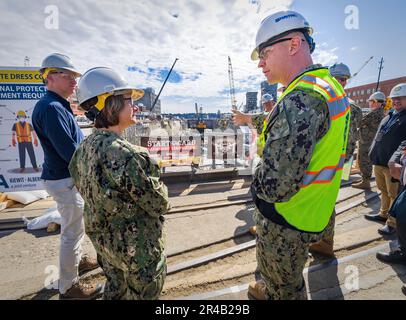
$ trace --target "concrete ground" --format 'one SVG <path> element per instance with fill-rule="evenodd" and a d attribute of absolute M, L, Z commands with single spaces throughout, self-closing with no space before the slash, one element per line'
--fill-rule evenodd
<path fill-rule="evenodd" d="M 383 263 L 376 259 L 376 251 L 389 251 L 389 245 L 381 244 L 367 250 L 351 255 L 345 259 L 339 259 L 326 264 L 322 269 L 315 271 L 310 270 L 317 264 L 311 264 L 304 274 L 307 289 L 308 299 L 315 300 L 326 300 L 330 299 L 339 300 L 406 300 L 406 296 L 402 293 L 401 288 L 406 281 L 406 265 L 390 265 Z M 221 291 L 208 293 L 205 299 L 222 300 L 243 300 L 252 299 L 247 290 L 245 284 L 239 287 L 229 288 L 226 293 Z M 200 299 L 204 297 L 197 295 L 188 299 Z"/>
<path fill-rule="evenodd" d="M 55 276 L 54 271 L 58 264 L 59 233 L 48 234 L 43 230 L 36 231 L 18 230 L 0 232 L 0 299 L 17 299 L 27 295 L 34 294 L 31 298 L 35 298 L 35 293 L 41 292 L 46 284 Z M 240 205 L 234 205 L 215 209 L 169 214 L 166 217 L 167 254 L 171 256 L 189 250 L 205 246 L 211 243 L 224 241 L 246 233 L 253 224 L 252 217 L 252 206 Z M 219 183 L 212 193 L 205 184 L 196 184 L 172 190 L 171 204 L 173 208 L 179 208 L 199 204 L 224 201 L 224 199 L 235 200 L 249 195 L 247 183 L 243 181 L 231 183 Z M 366 221 L 363 217 L 364 213 L 375 211 L 379 209 L 379 201 L 357 212 L 351 212 L 343 214 L 337 218 L 336 239 L 336 251 L 355 243 L 364 241 L 369 242 L 381 237 L 376 233 L 380 225 Z M 54 205 L 52 199 L 46 199 L 22 208 L 13 208 L 0 212 L 0 219 L 18 218 L 23 215 L 31 217 L 38 216 L 46 209 Z M 393 289 L 400 284 L 388 266 L 382 266 L 371 262 L 374 256 L 360 258 L 360 270 L 363 271 L 368 264 L 375 267 L 377 272 L 382 271 L 381 279 L 386 279 L 393 285 Z M 349 187 L 340 190 L 339 201 L 342 201 L 356 191 Z M 84 251 L 90 255 L 95 256 L 94 250 L 89 240 L 85 238 Z M 350 291 L 346 297 L 363 297 L 362 292 L 356 293 Z M 326 288 L 316 287 L 315 292 L 321 292 Z M 385 278 L 384 274 L 392 274 L 390 278 Z M 363 264 L 361 259 L 371 259 Z M 343 206 L 348 203 L 344 201 L 339 205 Z M 358 198 L 366 196 L 361 192 Z M 372 272 L 370 276 L 365 275 L 369 280 L 372 276 Z M 405 276 L 401 269 L 400 276 Z M 238 244 L 238 238 L 233 241 Z M 364 291 L 364 297 L 369 297 Z M 376 295 L 371 293 L 371 298 Z"/>

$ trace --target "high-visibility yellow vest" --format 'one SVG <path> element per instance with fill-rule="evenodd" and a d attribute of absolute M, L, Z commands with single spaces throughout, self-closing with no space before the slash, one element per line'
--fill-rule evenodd
<path fill-rule="evenodd" d="M 263 125 L 262 131 L 257 140 L 257 154 L 260 156 L 262 156 L 264 147 L 265 147 L 266 137 L 266 129 L 269 122 L 269 117 L 270 119 L 271 111 L 264 120 Z M 273 110 L 275 110 L 275 105 Z"/>
<path fill-rule="evenodd" d="M 17 139 L 19 143 L 24 142 L 32 142 L 30 124 L 27 122 L 25 122 L 24 126 L 20 123 L 22 122 L 17 122 L 16 125 L 16 129 Z"/>
<path fill-rule="evenodd" d="M 289 201 L 274 204 L 275 210 L 291 225 L 301 231 L 318 233 L 324 230 L 333 212 L 341 181 L 342 171 L 346 156 L 346 150 L 350 120 L 350 104 L 341 85 L 330 74 L 327 68 L 320 68 L 304 73 L 291 83 L 285 91 L 278 102 L 279 105 L 284 97 L 294 90 L 314 90 L 323 96 L 328 106 L 330 119 L 330 128 L 325 135 L 316 145 L 298 193 L 293 196 Z M 265 127 L 263 131 L 264 142 L 269 128 Z"/>

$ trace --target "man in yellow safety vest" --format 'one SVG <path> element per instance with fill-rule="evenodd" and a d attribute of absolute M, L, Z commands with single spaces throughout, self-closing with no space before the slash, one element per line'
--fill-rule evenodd
<path fill-rule="evenodd" d="M 279 299 L 307 299 L 303 271 L 308 256 L 309 244 L 319 240 L 331 217 L 339 190 L 343 166 L 345 161 L 350 117 L 350 109 L 348 100 L 342 87 L 330 74 L 327 68 L 313 64 L 311 54 L 314 50 L 315 44 L 311 36 L 313 31 L 306 19 L 295 11 L 283 11 L 271 15 L 263 20 L 257 33 L 255 46 L 251 58 L 259 61 L 259 66 L 270 84 L 281 83 L 286 88 L 279 100 L 262 134 L 265 143 L 261 161 L 256 168 L 251 189 L 256 208 L 254 215 L 257 229 L 257 253 L 258 267 L 263 280 L 249 285 L 249 293 L 256 298 Z"/>

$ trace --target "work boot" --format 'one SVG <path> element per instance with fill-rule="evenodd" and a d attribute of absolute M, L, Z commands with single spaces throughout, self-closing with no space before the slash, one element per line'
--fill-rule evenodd
<path fill-rule="evenodd" d="M 249 284 L 248 293 L 257 300 L 268 300 L 266 294 L 266 286 L 264 281 L 262 280 L 260 280 L 256 282 L 252 282 Z"/>
<path fill-rule="evenodd" d="M 48 224 L 47 228 L 47 232 L 50 233 L 57 232 L 55 231 L 59 230 L 60 226 L 59 224 L 52 222 Z"/>
<path fill-rule="evenodd" d="M 18 172 L 20 173 L 24 173 L 25 172 L 25 168 L 20 168 Z"/>
<path fill-rule="evenodd" d="M 378 252 L 376 255 L 377 259 L 383 262 L 388 263 L 402 264 L 406 265 L 406 255 L 403 254 L 402 251 L 398 250 L 395 251 L 387 253 L 383 252 Z"/>
<path fill-rule="evenodd" d="M 249 232 L 254 236 L 256 236 L 257 233 L 256 226 L 253 226 L 249 228 Z"/>
<path fill-rule="evenodd" d="M 361 173 L 359 168 L 351 168 L 350 173 L 350 175 L 360 174 Z"/>
<path fill-rule="evenodd" d="M 99 265 L 96 259 L 92 259 L 86 256 L 82 258 L 79 264 L 78 271 L 80 275 L 84 273 L 95 269 L 99 267 Z"/>
<path fill-rule="evenodd" d="M 329 257 L 334 257 L 334 255 L 333 244 L 328 243 L 322 240 L 321 241 L 310 244 L 309 249 L 310 252 L 312 253 L 316 253 Z"/>
<path fill-rule="evenodd" d="M 352 184 L 353 189 L 354 188 L 366 190 L 370 190 L 371 189 L 370 180 L 368 179 L 362 179 L 360 182 Z"/>
<path fill-rule="evenodd" d="M 387 218 L 382 216 L 378 213 L 379 214 L 366 214 L 364 217 L 368 220 L 378 222 L 386 222 Z"/>
<path fill-rule="evenodd" d="M 385 236 L 389 236 L 395 234 L 396 230 L 395 228 L 388 226 L 390 225 L 385 225 L 385 226 L 379 229 L 378 228 L 378 233 Z"/>
<path fill-rule="evenodd" d="M 59 299 L 62 300 L 90 300 L 95 299 L 99 297 L 103 294 L 103 285 L 99 284 L 95 285 L 91 285 L 80 283 L 79 282 L 75 284 L 65 293 L 59 295 Z"/>

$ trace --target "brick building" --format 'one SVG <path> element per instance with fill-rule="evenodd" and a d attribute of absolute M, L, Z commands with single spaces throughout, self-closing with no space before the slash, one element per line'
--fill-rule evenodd
<path fill-rule="evenodd" d="M 346 88 L 346 92 L 348 97 L 355 101 L 361 108 L 368 108 L 368 101 L 367 101 L 371 94 L 375 92 L 376 88 L 376 82 L 365 85 L 359 86 L 351 88 Z M 379 91 L 381 91 L 387 96 L 389 95 L 392 88 L 396 85 L 400 83 L 406 83 L 406 76 L 401 78 L 392 79 L 380 82 Z"/>

